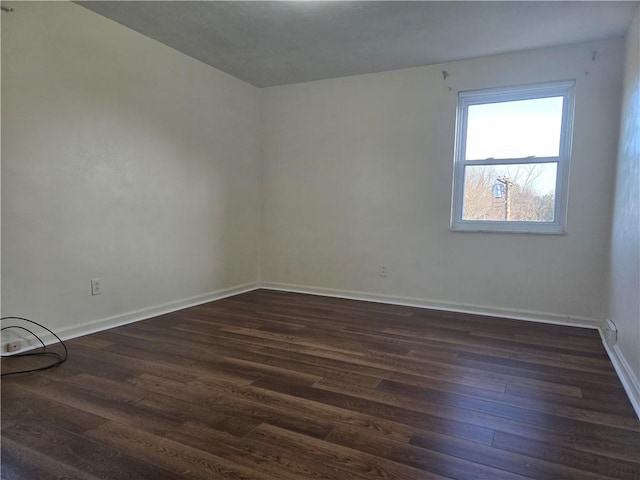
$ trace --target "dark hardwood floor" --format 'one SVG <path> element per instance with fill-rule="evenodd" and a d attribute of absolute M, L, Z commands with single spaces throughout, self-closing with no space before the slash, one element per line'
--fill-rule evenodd
<path fill-rule="evenodd" d="M 2 479 L 150 479 L 235 479 L 285 480 L 302 479 L 552 479 L 640 479 L 640 425 L 595 330 L 575 328 L 304 295 L 260 290 L 69 341 L 69 360 L 59 368 L 25 376 L 5 377 L 2 382 Z M 3 370 L 19 369 L 35 360 L 4 359 Z"/>

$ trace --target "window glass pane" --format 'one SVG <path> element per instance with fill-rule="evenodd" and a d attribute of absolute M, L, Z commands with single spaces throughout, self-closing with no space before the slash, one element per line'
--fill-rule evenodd
<path fill-rule="evenodd" d="M 563 97 L 546 98 L 494 103 L 468 106 L 465 160 L 480 160 L 490 158 L 524 158 L 532 156 L 543 157 L 559 156 L 562 117 Z"/>
<path fill-rule="evenodd" d="M 557 167 L 557 163 L 552 163 L 537 163 L 514 165 L 469 165 L 465 167 L 463 211 L 463 220 L 508 221 L 554 222 L 554 211 Z"/>

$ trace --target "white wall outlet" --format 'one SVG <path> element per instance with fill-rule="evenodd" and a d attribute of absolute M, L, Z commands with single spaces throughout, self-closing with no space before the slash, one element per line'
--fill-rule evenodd
<path fill-rule="evenodd" d="M 386 265 L 380 265 L 379 268 L 379 276 L 384 277 L 386 277 L 388 273 L 388 270 Z"/>
<path fill-rule="evenodd" d="M 613 345 L 617 343 L 617 328 L 615 324 L 611 319 L 607 319 L 605 322 L 603 331 L 606 342 L 610 345 Z"/>
<path fill-rule="evenodd" d="M 99 278 L 95 278 L 91 280 L 91 294 L 95 296 L 96 295 L 98 295 L 102 293 L 101 285 L 101 281 Z"/>
<path fill-rule="evenodd" d="M 13 340 L 15 341 L 8 342 L 5 347 L 6 352 L 15 352 L 21 350 L 23 347 L 23 342 L 20 340 Z"/>

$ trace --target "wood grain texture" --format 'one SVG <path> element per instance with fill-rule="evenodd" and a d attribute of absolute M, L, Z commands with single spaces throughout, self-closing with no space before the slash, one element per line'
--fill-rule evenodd
<path fill-rule="evenodd" d="M 2 383 L 2 479 L 183 479 L 330 480 L 359 479 L 410 480 L 437 479 L 640 480 L 640 425 L 595 330 L 288 293 L 259 290 L 69 341 L 69 360 L 59 368 L 31 375 L 7 377 Z M 25 368 L 37 359 L 4 359 L 3 371 Z"/>

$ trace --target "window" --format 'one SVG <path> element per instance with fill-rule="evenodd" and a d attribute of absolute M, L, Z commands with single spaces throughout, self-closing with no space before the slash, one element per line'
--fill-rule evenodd
<path fill-rule="evenodd" d="M 571 143 L 574 94 L 574 81 L 464 92 L 459 93 L 454 170 L 454 181 L 451 226 L 453 230 L 474 231 L 541 233 L 563 233 L 565 229 L 568 177 Z"/>

